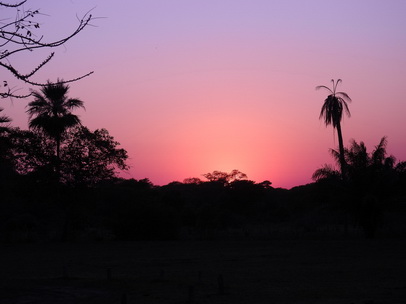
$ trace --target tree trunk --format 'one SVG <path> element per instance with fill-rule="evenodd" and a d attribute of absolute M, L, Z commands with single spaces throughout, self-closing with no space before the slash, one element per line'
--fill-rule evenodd
<path fill-rule="evenodd" d="M 347 178 L 347 168 L 344 153 L 344 147 L 342 135 L 341 126 L 339 122 L 336 127 L 337 131 L 338 138 L 339 144 L 339 154 L 340 152 L 339 159 L 341 168 L 341 172 L 343 180 L 346 180 Z"/>
<path fill-rule="evenodd" d="M 58 137 L 56 137 L 56 165 L 55 163 L 56 178 L 59 183 L 60 179 L 60 151 L 61 139 L 58 135 Z"/>

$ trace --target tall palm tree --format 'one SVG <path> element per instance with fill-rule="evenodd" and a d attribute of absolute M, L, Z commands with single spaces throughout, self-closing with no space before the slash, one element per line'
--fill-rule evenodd
<path fill-rule="evenodd" d="M 61 80 L 58 80 L 55 84 L 48 81 L 47 85 L 43 86 L 40 91 L 33 91 L 32 94 L 35 99 L 28 104 L 29 124 L 30 129 L 41 131 L 46 135 L 55 140 L 56 156 L 56 168 L 57 174 L 59 177 L 60 157 L 60 149 L 63 135 L 68 129 L 80 124 L 80 120 L 78 116 L 72 114 L 72 110 L 79 108 L 84 108 L 83 101 L 75 98 L 68 98 L 69 86 Z"/>
<path fill-rule="evenodd" d="M 341 171 L 342 176 L 345 180 L 347 174 L 346 169 L 346 165 L 344 153 L 344 147 L 341 126 L 341 122 L 343 115 L 343 111 L 350 117 L 350 113 L 347 102 L 351 102 L 351 99 L 347 93 L 343 92 L 338 92 L 336 91 L 338 84 L 343 80 L 339 79 L 335 82 L 333 78 L 332 81 L 333 85 L 331 90 L 328 86 L 321 85 L 316 87 L 316 90 L 321 89 L 326 89 L 330 93 L 325 100 L 321 110 L 319 118 L 324 120 L 326 126 L 331 125 L 337 130 L 338 139 L 339 143 L 339 155 Z"/>

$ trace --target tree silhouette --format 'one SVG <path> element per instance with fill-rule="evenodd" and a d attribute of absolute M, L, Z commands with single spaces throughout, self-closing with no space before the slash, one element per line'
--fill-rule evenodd
<path fill-rule="evenodd" d="M 11 163 L 10 148 L 10 146 L 11 148 L 9 131 L 10 131 L 9 127 L 3 124 L 5 124 L 11 121 L 12 120 L 8 117 L 4 115 L 0 115 L 0 181 L 4 178 L 6 178 L 11 171 L 11 167 L 12 167 Z M 2 110 L 4 109 L 0 108 L 0 112 L 4 111 Z"/>
<path fill-rule="evenodd" d="M 312 178 L 313 180 L 317 181 L 325 179 L 330 179 L 334 180 L 339 178 L 340 176 L 340 172 L 336 170 L 335 170 L 333 166 L 328 164 L 325 164 L 324 166 L 318 169 L 313 173 Z"/>
<path fill-rule="evenodd" d="M 198 185 L 202 183 L 202 180 L 199 178 L 195 177 L 191 177 L 189 178 L 185 178 L 183 181 L 184 184 L 193 184 Z"/>
<path fill-rule="evenodd" d="M 339 143 L 339 154 L 341 170 L 342 177 L 345 179 L 347 174 L 346 169 L 346 164 L 344 154 L 344 147 L 341 126 L 341 122 L 343 115 L 343 111 L 347 113 L 350 117 L 350 113 L 347 102 L 351 102 L 351 99 L 346 92 L 338 92 L 336 91 L 338 84 L 343 81 L 339 78 L 336 82 L 332 79 L 333 86 L 331 90 L 328 86 L 321 85 L 316 87 L 316 91 L 317 90 L 322 88 L 327 90 L 331 93 L 325 100 L 321 110 L 319 118 L 324 120 L 326 126 L 331 125 L 337 130 L 337 134 Z"/>
<path fill-rule="evenodd" d="M 56 159 L 55 167 L 57 175 L 59 175 L 60 159 L 60 150 L 62 138 L 63 135 L 68 129 L 80 124 L 80 120 L 78 116 L 74 115 L 71 111 L 77 108 L 84 108 L 82 100 L 69 98 L 68 97 L 69 86 L 62 81 L 55 83 L 48 82 L 47 85 L 41 88 L 40 92 L 36 91 L 31 92 L 35 99 L 28 104 L 29 124 L 30 129 L 41 131 L 46 135 L 55 141 Z"/>
<path fill-rule="evenodd" d="M 22 0 L 13 4 L 8 2 L 0 1 L 0 7 L 2 10 L 2 21 L 0 25 L 0 66 L 9 72 L 21 82 L 32 85 L 37 85 L 41 86 L 45 83 L 39 83 L 31 79 L 50 61 L 56 53 L 52 52 L 27 72 L 23 72 L 17 69 L 13 59 L 16 55 L 24 53 L 30 54 L 32 51 L 44 49 L 54 49 L 65 44 L 68 41 L 77 35 L 90 25 L 90 22 L 94 19 L 91 14 L 87 13 L 80 19 L 76 28 L 68 35 L 55 40 L 48 40 L 40 33 L 41 24 L 35 19 L 41 12 L 38 10 L 24 8 L 27 4 L 28 0 Z M 19 98 L 29 96 L 27 95 L 16 95 L 13 90 L 9 85 L 6 79 L 1 79 L 3 82 L 0 92 L 0 98 L 5 98 L 10 96 Z M 75 81 L 94 73 L 91 72 L 76 78 L 65 81 L 65 83 Z"/>
<path fill-rule="evenodd" d="M 8 117 L 4 115 L 0 115 L 0 124 L 0 128 L 4 128 L 5 127 L 1 126 L 1 124 L 3 124 L 11 121 L 12 120 Z M 0 112 L 1 112 L 5 109 L 1 108 L 0 107 Z"/>
<path fill-rule="evenodd" d="M 61 159 L 59 176 L 57 176 L 53 166 L 49 161 L 53 156 L 55 152 L 55 144 L 53 139 L 38 131 L 22 130 L 18 128 L 10 128 L 8 138 L 10 143 L 9 153 L 13 163 L 13 168 L 16 173 L 20 175 L 24 175 L 33 178 L 35 181 L 48 183 L 53 182 L 59 178 L 59 182 L 72 186 L 93 186 L 100 182 L 115 179 L 117 170 L 124 170 L 128 169 L 126 162 L 128 157 L 126 150 L 119 148 L 119 144 L 109 133 L 106 129 L 100 129 L 93 131 L 80 125 L 67 130 L 63 137 L 64 140 L 61 146 Z"/>
<path fill-rule="evenodd" d="M 119 145 L 109 133 L 106 129 L 99 129 L 92 132 L 87 128 L 83 126 L 76 126 L 67 132 L 64 146 L 62 150 L 63 159 L 62 168 L 62 176 L 63 182 L 73 185 L 95 185 L 96 183 L 114 178 L 116 174 L 115 169 L 124 170 L 129 168 L 126 163 L 128 156 L 126 150 L 118 147 Z"/>
<path fill-rule="evenodd" d="M 234 169 L 230 173 L 219 171 L 214 171 L 210 173 L 203 174 L 203 176 L 211 182 L 217 182 L 226 185 L 234 181 L 238 180 L 247 179 L 247 174 L 243 173 L 238 170 Z"/>
<path fill-rule="evenodd" d="M 395 157 L 391 155 L 387 156 L 387 137 L 382 137 L 378 145 L 375 146 L 373 151 L 368 153 L 364 142 L 358 142 L 352 139 L 349 147 L 344 149 L 344 154 L 347 168 L 347 182 L 344 187 L 340 189 L 341 193 L 347 193 L 346 197 L 343 201 L 345 207 L 352 215 L 358 225 L 363 228 L 366 237 L 371 238 L 375 236 L 378 228 L 383 222 L 384 209 L 398 189 L 404 189 L 404 181 L 402 182 L 406 166 L 405 162 L 400 162 L 395 165 L 396 161 Z M 330 165 L 324 165 L 323 167 L 316 170 L 312 177 L 316 181 L 332 181 L 334 186 L 340 175 L 340 172 Z M 340 155 L 339 151 L 331 149 L 330 151 L 336 162 L 340 165 Z"/>
<path fill-rule="evenodd" d="M 348 173 L 348 178 L 350 182 L 357 183 L 370 184 L 371 179 L 388 171 L 394 171 L 399 170 L 396 168 L 401 168 L 403 162 L 399 162 L 395 167 L 396 158 L 392 155 L 388 156 L 386 151 L 387 143 L 387 139 L 384 135 L 381 139 L 379 143 L 371 153 L 368 153 L 364 142 L 358 142 L 353 139 L 350 140 L 350 145 L 348 148 L 344 148 L 344 157 Z M 317 170 L 312 174 L 312 179 L 316 181 L 328 178 L 330 179 L 337 178 L 341 174 L 332 166 L 327 164 Z M 338 164 L 341 164 L 341 155 L 339 151 L 332 149 L 329 151 Z"/>
<path fill-rule="evenodd" d="M 55 152 L 55 147 L 53 139 L 47 138 L 44 134 L 37 131 L 21 130 L 18 128 L 9 128 L 10 151 L 15 172 L 21 175 L 36 175 L 37 177 L 42 174 L 46 180 L 51 178 L 55 173 L 49 160 L 52 159 Z"/>

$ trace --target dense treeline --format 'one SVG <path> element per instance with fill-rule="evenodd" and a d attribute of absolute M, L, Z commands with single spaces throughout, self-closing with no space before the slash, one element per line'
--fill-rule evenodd
<path fill-rule="evenodd" d="M 153 185 L 148 179 L 138 180 L 128 180 L 117 178 L 117 170 L 127 170 L 127 153 L 104 128 L 92 131 L 85 127 L 72 111 L 83 106 L 83 100 L 68 98 L 69 85 L 62 83 L 49 83 L 38 92 L 33 92 L 33 99 L 28 105 L 29 131 L 11 127 L 9 118 L 2 115 L 0 123 L 0 241 L 10 242 L 25 241 L 153 240 L 190 239 L 346 237 L 404 236 L 406 232 L 406 162 L 396 162 L 395 157 L 386 155 L 387 140 L 385 136 L 372 152 L 368 153 L 363 142 L 352 141 L 350 147 L 330 151 L 341 171 L 328 164 L 313 173 L 315 183 L 290 189 L 275 189 L 269 181 L 257 183 L 248 179 L 246 174 L 234 169 L 231 173 L 216 171 L 202 175 L 205 180 L 194 177 L 162 186 Z M 332 97 L 328 97 L 326 102 L 338 102 Z"/>
<path fill-rule="evenodd" d="M 0 97 L 31 98 L 26 108 L 29 119 L 29 131 L 10 126 L 11 118 L 0 112 L 0 242 L 49 241 L 140 240 L 260 238 L 353 237 L 406 236 L 406 164 L 386 155 L 387 142 L 385 136 L 372 153 L 368 153 L 364 144 L 352 141 L 350 147 L 345 148 L 341 128 L 342 113 L 350 114 L 348 104 L 351 100 L 347 93 L 335 90 L 342 80 L 332 81 L 333 87 L 317 86 L 329 92 L 319 116 L 337 131 L 339 151 L 331 150 L 340 170 L 330 165 L 326 165 L 313 173 L 314 183 L 287 190 L 273 188 L 270 181 L 258 183 L 247 179 L 247 175 L 235 169 L 230 173 L 218 171 L 203 174 L 204 182 L 199 178 L 189 178 L 163 186 L 153 185 L 148 179 L 128 180 L 117 178 L 116 170 L 127 170 L 127 153 L 105 129 L 89 130 L 72 111 L 85 107 L 82 100 L 68 97 L 69 83 L 87 76 L 91 73 L 66 81 L 59 79 L 55 82 L 37 83 L 29 79 L 52 59 L 54 52 L 28 74 L 21 73 L 10 63 L 14 53 L 40 48 L 54 48 L 63 44 L 86 28 L 93 17 L 86 14 L 71 35 L 59 40 L 47 42 L 32 37 L 32 31 L 40 29 L 40 24 L 32 20 L 40 11 L 23 10 L 15 20 L 2 27 L 0 40 L 11 49 L 1 51 L 0 66 L 24 83 L 41 88 L 18 97 L 4 79 Z M 17 10 L 28 1 L 20 1 L 13 5 L 0 2 L 0 7 Z"/>
<path fill-rule="evenodd" d="M 142 240 L 201 239 L 250 239 L 323 237 L 330 238 L 392 236 L 406 236 L 406 162 L 398 162 L 386 153 L 387 140 L 385 136 L 372 152 L 368 153 L 363 142 L 352 141 L 350 147 L 344 149 L 343 159 L 339 150 L 330 150 L 339 167 L 345 166 L 345 175 L 330 164 L 313 172 L 314 183 L 294 188 L 290 190 L 274 188 L 269 180 L 257 183 L 248 179 L 246 174 L 234 169 L 231 173 L 216 171 L 201 175 L 205 180 L 194 177 L 162 186 L 153 185 L 148 179 L 138 180 L 117 178 L 116 169 L 127 169 L 127 153 L 104 128 L 92 131 L 81 124 L 79 119 L 68 109 L 83 104 L 79 100 L 66 98 L 68 86 L 48 84 L 47 90 L 43 90 L 29 106 L 31 116 L 30 131 L 11 127 L 7 118 L 3 116 L 0 131 L 0 242 L 49 241 Z M 56 116 L 54 107 L 60 112 Z"/>
<path fill-rule="evenodd" d="M 34 180 L 32 176 L 20 175 L 2 182 L 1 188 L 2 198 L 0 216 L 0 241 L 12 242 L 19 241 L 69 241 L 127 240 L 212 239 L 249 239 L 327 237 L 339 238 L 344 237 L 404 236 L 406 232 L 406 224 L 404 220 L 406 213 L 406 176 L 403 172 L 397 177 L 397 181 L 375 193 L 360 195 L 357 189 L 353 189 L 330 179 L 323 179 L 315 183 L 287 190 L 273 188 L 267 183 L 258 183 L 248 180 L 236 180 L 226 184 L 221 181 L 212 181 L 193 183 L 184 183 L 174 182 L 164 186 L 153 186 L 148 179 L 137 180 L 112 179 L 100 182 L 90 187 L 80 186 L 71 186 L 59 183 L 52 184 Z"/>

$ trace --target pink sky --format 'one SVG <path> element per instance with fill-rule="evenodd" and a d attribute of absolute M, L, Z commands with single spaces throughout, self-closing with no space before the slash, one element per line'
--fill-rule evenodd
<path fill-rule="evenodd" d="M 275 187 L 289 188 L 311 182 L 311 174 L 324 163 L 333 163 L 328 150 L 337 146 L 336 135 L 331 127 L 326 128 L 317 118 L 327 93 L 315 90 L 316 85 L 329 85 L 332 78 L 344 79 L 339 89 L 348 93 L 354 101 L 350 105 L 352 116 L 343 120 L 343 134 L 346 145 L 351 138 L 364 141 L 370 151 L 385 134 L 389 139 L 388 151 L 400 160 L 406 160 L 405 116 L 406 106 L 403 89 L 406 78 L 406 0 L 379 1 L 340 1 L 198 0 L 150 0 L 146 1 L 68 0 L 51 1 L 31 0 L 25 7 L 36 8 L 49 15 L 41 17 L 43 31 L 54 37 L 67 33 L 76 26 L 76 14 L 81 15 L 91 9 L 94 15 L 102 18 L 94 20 L 91 27 L 57 51 L 56 59 L 38 75 L 38 80 L 74 77 L 92 70 L 95 75 L 71 85 L 71 97 L 78 97 L 85 101 L 86 111 L 78 111 L 84 125 L 92 129 L 106 128 L 128 152 L 131 169 L 122 176 L 135 179 L 148 178 L 155 184 L 161 185 L 217 170 L 226 171 L 237 169 L 247 174 L 249 179 L 259 182 L 269 179 Z M 29 100 L 1 100 L 4 113 L 13 118 L 13 125 L 27 128 L 27 119 L 24 108 Z M 21 66 L 30 69 L 38 63 L 42 54 L 35 53 L 18 61 Z M 1 78 L 13 79 L 2 70 Z"/>

